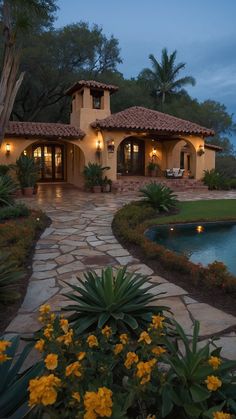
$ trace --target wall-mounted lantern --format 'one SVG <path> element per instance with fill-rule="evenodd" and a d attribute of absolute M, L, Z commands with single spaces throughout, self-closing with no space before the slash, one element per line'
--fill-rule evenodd
<path fill-rule="evenodd" d="M 6 151 L 6 155 L 9 156 L 11 151 L 11 147 L 9 143 L 7 143 L 5 149 Z"/>
<path fill-rule="evenodd" d="M 98 140 L 96 142 L 96 152 L 99 153 L 101 152 L 101 142 L 102 141 Z"/>
<path fill-rule="evenodd" d="M 157 156 L 157 149 L 154 145 L 152 148 L 152 158 L 158 157 Z"/>
<path fill-rule="evenodd" d="M 110 139 L 112 140 L 108 140 L 107 143 L 107 149 L 108 153 L 114 153 L 115 149 L 115 145 L 114 140 Z"/>
<path fill-rule="evenodd" d="M 205 145 L 199 145 L 199 147 L 197 151 L 197 153 L 200 157 L 201 156 L 205 153 L 204 146 Z"/>

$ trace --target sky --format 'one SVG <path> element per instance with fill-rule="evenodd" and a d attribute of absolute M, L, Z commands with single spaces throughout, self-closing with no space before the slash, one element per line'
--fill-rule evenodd
<path fill-rule="evenodd" d="M 196 86 L 187 89 L 191 96 L 197 98 L 201 101 L 209 98 L 225 104 L 229 113 L 235 113 L 234 120 L 236 120 L 236 0 L 82 0 L 58 0 L 59 9 L 56 27 L 85 20 L 91 24 L 95 23 L 102 26 L 105 34 L 109 36 L 113 34 L 119 41 L 123 62 L 118 69 L 128 78 L 137 76 L 141 69 L 149 66 L 148 56 L 152 52 L 156 58 L 160 58 L 160 54 L 163 47 L 167 47 L 169 52 L 177 50 L 177 61 L 186 62 L 186 70 L 184 75 L 194 76 L 197 82 Z"/>

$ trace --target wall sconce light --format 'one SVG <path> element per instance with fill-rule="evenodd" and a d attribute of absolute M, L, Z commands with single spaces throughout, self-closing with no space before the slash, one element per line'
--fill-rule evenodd
<path fill-rule="evenodd" d="M 101 142 L 102 141 L 98 140 L 96 142 L 96 152 L 99 153 L 101 152 Z"/>
<path fill-rule="evenodd" d="M 25 156 L 27 156 L 27 151 L 25 149 L 23 152 L 24 157 Z"/>
<path fill-rule="evenodd" d="M 198 155 L 201 156 L 205 153 L 204 146 L 205 145 L 199 145 L 199 148 L 197 152 Z"/>
<path fill-rule="evenodd" d="M 107 145 L 108 154 L 109 153 L 114 153 L 115 149 L 115 145 L 114 140 L 108 140 Z"/>
<path fill-rule="evenodd" d="M 152 148 L 152 157 L 157 157 L 157 149 L 154 145 Z"/>
<path fill-rule="evenodd" d="M 6 148 L 6 155 L 9 156 L 10 155 L 11 147 L 9 143 L 7 143 L 6 146 L 5 150 Z"/>

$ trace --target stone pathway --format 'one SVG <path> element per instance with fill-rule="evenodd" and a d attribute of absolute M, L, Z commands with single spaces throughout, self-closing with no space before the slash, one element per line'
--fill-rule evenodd
<path fill-rule="evenodd" d="M 67 301 L 63 294 L 70 290 L 64 281 L 76 284 L 76 276 L 83 277 L 84 272 L 89 269 L 100 270 L 108 265 L 116 267 L 128 265 L 128 270 L 150 275 L 152 283 L 159 284 L 153 291 L 166 292 L 158 304 L 162 304 L 170 307 L 175 317 L 189 334 L 192 334 L 193 320 L 197 319 L 201 321 L 201 327 L 200 331 L 202 339 L 211 337 L 215 334 L 220 335 L 219 344 L 223 346 L 223 356 L 232 359 L 236 359 L 236 333 L 231 331 L 236 325 L 236 317 L 225 313 L 204 303 L 199 303 L 188 296 L 185 290 L 154 274 L 150 268 L 136 259 L 118 243 L 112 232 L 111 223 L 115 212 L 123 205 L 133 199 L 135 195 L 91 194 L 84 193 L 68 185 L 56 185 L 40 185 L 37 196 L 27 199 L 27 203 L 46 212 L 52 221 L 50 227 L 46 229 L 37 243 L 33 260 L 33 271 L 24 301 L 17 315 L 7 328 L 6 333 L 30 334 L 39 328 L 38 317 L 38 307 L 45 302 L 49 303 L 54 311 L 59 311 L 61 307 L 66 306 Z M 236 199 L 236 192 L 210 192 L 206 191 L 196 192 L 179 192 L 179 199 L 184 200 L 211 199 Z"/>

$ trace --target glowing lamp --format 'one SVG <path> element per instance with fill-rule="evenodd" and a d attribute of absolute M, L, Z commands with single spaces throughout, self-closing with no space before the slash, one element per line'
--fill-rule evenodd
<path fill-rule="evenodd" d="M 204 227 L 200 225 L 196 227 L 196 231 L 199 233 L 202 233 L 204 231 Z"/>
<path fill-rule="evenodd" d="M 172 227 L 171 226 L 170 231 L 174 231 L 174 228 Z"/>
<path fill-rule="evenodd" d="M 114 153 L 115 147 L 115 145 L 114 140 L 109 140 L 107 143 L 107 147 L 108 153 Z"/>
<path fill-rule="evenodd" d="M 98 153 L 101 152 L 101 142 L 102 141 L 98 140 L 96 142 L 96 150 Z"/>
<path fill-rule="evenodd" d="M 11 147 L 9 143 L 7 143 L 6 146 L 6 155 L 9 155 L 11 150 Z"/>

